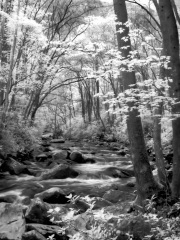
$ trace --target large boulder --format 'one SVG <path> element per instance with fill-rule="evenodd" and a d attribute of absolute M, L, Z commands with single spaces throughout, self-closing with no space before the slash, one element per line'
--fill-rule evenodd
<path fill-rule="evenodd" d="M 54 143 L 65 143 L 65 140 L 62 138 L 58 139 L 53 139 L 49 142 Z"/>
<path fill-rule="evenodd" d="M 129 236 L 128 235 L 124 233 L 120 233 L 116 239 L 117 240 L 129 240 Z M 137 238 L 137 240 L 138 240 L 138 239 Z"/>
<path fill-rule="evenodd" d="M 45 148 L 47 147 L 51 147 L 49 146 L 51 145 L 49 140 L 42 140 L 44 141 L 40 142 L 40 145 Z"/>
<path fill-rule="evenodd" d="M 46 224 L 50 224 L 50 219 L 48 215 L 48 210 L 50 210 L 52 208 L 50 204 L 44 202 L 40 199 L 38 198 L 36 198 L 32 200 L 31 203 L 28 208 L 25 214 L 26 221 L 29 223 L 35 223 Z"/>
<path fill-rule="evenodd" d="M 66 236 L 64 236 L 60 233 L 61 227 L 54 225 L 50 225 L 34 224 L 27 224 L 26 227 L 26 231 L 33 231 L 33 230 L 44 236 L 46 239 L 50 236 L 54 235 L 54 238 L 57 240 L 65 240 L 66 238 Z"/>
<path fill-rule="evenodd" d="M 118 190 L 114 190 L 112 189 L 108 191 L 103 195 L 103 197 L 104 199 L 110 202 L 114 203 L 121 202 L 132 201 L 134 197 L 134 195 L 130 193 Z"/>
<path fill-rule="evenodd" d="M 39 197 L 41 199 L 45 202 L 52 204 L 66 204 L 69 200 L 66 196 L 66 195 L 62 189 L 58 187 L 55 187 L 51 188 L 35 195 L 35 197 Z"/>
<path fill-rule="evenodd" d="M 120 220 L 120 224 L 118 228 L 121 232 L 125 233 L 129 233 L 136 237 L 137 239 L 139 236 L 139 239 L 144 237 L 150 234 L 151 233 L 151 229 L 153 226 L 143 215 L 133 216 L 129 215 L 121 221 Z M 155 225 L 154 228 L 156 225 L 155 223 Z"/>
<path fill-rule="evenodd" d="M 131 169 L 125 168 L 109 167 L 108 168 L 101 172 L 100 173 L 111 177 L 118 178 L 128 178 L 134 176 L 134 171 Z"/>
<path fill-rule="evenodd" d="M 38 155 L 37 154 L 36 159 L 37 161 L 42 162 L 46 161 L 48 158 L 48 156 L 46 154 L 42 153 Z"/>
<path fill-rule="evenodd" d="M 78 213 L 83 213 L 87 211 L 88 208 L 89 210 L 90 206 L 90 205 L 84 201 L 77 199 L 66 206 L 69 208 L 72 208 L 76 210 Z"/>
<path fill-rule="evenodd" d="M 17 201 L 18 198 L 16 194 L 14 195 L 10 195 L 0 196 L 0 202 L 13 203 L 16 201 Z"/>
<path fill-rule="evenodd" d="M 22 191 L 22 196 L 26 197 L 22 200 L 23 204 L 28 205 L 31 203 L 31 199 L 33 199 L 35 194 L 39 193 L 40 192 L 44 191 L 44 186 L 38 182 L 34 181 L 31 181 L 27 182 Z"/>
<path fill-rule="evenodd" d="M 118 151 L 117 154 L 117 155 L 124 156 L 128 153 L 123 149 L 122 149 Z"/>
<path fill-rule="evenodd" d="M 70 155 L 69 157 L 70 159 L 71 160 L 77 163 L 86 163 L 86 161 L 82 154 L 83 153 L 81 153 L 77 151 L 73 151 Z"/>
<path fill-rule="evenodd" d="M 51 160 L 47 162 L 46 168 L 51 169 L 56 167 L 60 164 L 58 162 Z M 62 162 L 61 163 L 62 165 Z"/>
<path fill-rule="evenodd" d="M 22 206 L 16 204 L 4 203 L 0 203 L 0 240 L 21 240 L 22 236 L 25 231 L 25 221 Z"/>
<path fill-rule="evenodd" d="M 99 197 L 95 197 L 94 200 L 94 205 L 92 209 L 95 210 L 96 209 L 100 209 L 108 206 L 112 206 L 113 204 L 109 201 Z"/>
<path fill-rule="evenodd" d="M 56 166 L 53 168 L 42 173 L 40 177 L 37 177 L 38 180 L 57 179 L 74 178 L 78 176 L 79 174 L 78 172 L 74 170 L 69 166 L 65 164 L 61 164 L 57 166 Z"/>
<path fill-rule="evenodd" d="M 34 230 L 27 232 L 23 234 L 22 239 L 23 240 L 47 240 L 43 235 L 38 232 Z"/>
<path fill-rule="evenodd" d="M 91 164 L 96 163 L 96 161 L 93 157 L 85 156 L 84 155 L 85 162 L 88 163 L 93 163 Z"/>
<path fill-rule="evenodd" d="M 10 174 L 15 175 L 24 174 L 28 174 L 32 175 L 28 169 L 24 164 L 20 163 L 12 158 L 7 158 L 9 159 L 5 160 L 1 167 L 1 170 L 4 171 L 8 171 Z"/>
<path fill-rule="evenodd" d="M 43 134 L 41 137 L 42 140 L 48 140 L 52 138 L 53 134 L 54 133 L 45 133 L 47 134 Z"/>
<path fill-rule="evenodd" d="M 60 160 L 58 159 L 63 160 L 67 159 L 68 154 L 66 150 L 61 150 L 55 149 L 57 150 L 52 151 L 52 158 L 55 160 Z"/>
<path fill-rule="evenodd" d="M 82 200 L 77 199 L 77 200 L 73 202 L 66 206 L 69 208 L 73 208 L 77 210 L 79 214 L 80 213 L 83 213 L 87 211 L 90 207 L 90 205 L 86 202 Z M 102 198 L 98 197 L 93 197 L 94 206 L 91 208 L 94 210 L 103 208 L 109 206 L 110 206 L 114 205 L 110 202 Z"/>

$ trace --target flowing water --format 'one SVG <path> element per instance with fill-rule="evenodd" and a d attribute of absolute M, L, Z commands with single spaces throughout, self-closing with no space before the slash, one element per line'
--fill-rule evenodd
<path fill-rule="evenodd" d="M 102 189 L 112 185 L 121 183 L 122 187 L 125 186 L 129 178 L 114 178 L 104 174 L 105 170 L 110 167 L 120 167 L 127 168 L 131 167 L 131 163 L 128 158 L 124 157 L 118 156 L 115 151 L 112 151 L 104 147 L 96 146 L 91 145 L 88 143 L 83 144 L 83 146 L 74 147 L 75 143 L 71 147 L 72 143 L 68 141 L 68 144 L 55 144 L 55 147 L 60 149 L 70 147 L 71 150 L 80 150 L 84 154 L 89 157 L 95 159 L 96 163 L 92 164 L 76 164 L 72 166 L 75 170 L 79 172 L 79 176 L 76 178 L 72 178 L 37 181 L 33 176 L 26 175 L 16 176 L 12 176 L 7 174 L 4 179 L 0 179 L 0 199 L 3 197 L 10 197 L 14 196 L 18 201 L 22 201 L 27 198 L 30 199 L 34 197 L 34 195 L 47 189 L 51 187 L 59 187 L 63 189 L 67 194 L 71 192 L 76 192 L 74 193 L 83 195 L 96 194 L 101 195 Z M 34 164 L 34 168 L 38 167 L 35 162 Z"/>

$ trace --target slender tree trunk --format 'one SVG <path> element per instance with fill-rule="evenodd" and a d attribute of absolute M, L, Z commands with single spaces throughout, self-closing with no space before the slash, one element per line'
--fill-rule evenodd
<path fill-rule="evenodd" d="M 38 105 L 37 107 L 33 108 L 33 110 L 31 114 L 30 125 L 31 126 L 35 125 L 34 124 L 35 118 L 36 113 L 38 109 Z"/>
<path fill-rule="evenodd" d="M 57 133 L 57 114 L 58 104 L 56 104 L 54 115 L 54 131 L 53 136 L 54 138 L 58 138 Z"/>
<path fill-rule="evenodd" d="M 35 124 L 34 123 L 36 113 L 40 105 L 39 103 L 40 95 L 41 90 L 37 89 L 35 94 L 32 106 L 32 110 L 30 120 L 31 118 L 31 125 Z"/>
<path fill-rule="evenodd" d="M 127 118 L 127 126 L 131 149 L 131 153 L 137 185 L 137 190 L 138 196 L 135 203 L 142 205 L 144 199 L 151 196 L 159 188 L 153 177 L 147 154 L 144 138 L 142 126 L 140 117 L 137 108 L 133 108 L 135 103 L 131 102 L 130 101 L 129 106 L 130 109 Z M 114 0 L 114 10 L 117 17 L 118 23 L 122 23 L 123 25 L 116 24 L 118 47 L 119 51 L 122 53 L 122 57 L 127 58 L 130 53 L 131 49 L 131 45 L 129 37 L 129 29 L 125 24 L 128 20 L 127 11 L 126 7 L 125 0 Z M 135 72 L 123 71 L 122 73 L 124 90 L 129 89 L 131 84 L 136 84 Z M 124 41 L 122 38 L 124 37 L 128 38 L 128 41 Z M 123 28 L 123 32 L 119 32 L 120 28 Z"/>
<path fill-rule="evenodd" d="M 10 103 L 9 107 L 9 111 L 15 111 L 16 109 L 15 104 L 16 106 L 16 92 L 13 92 Z"/>
<path fill-rule="evenodd" d="M 96 117 L 98 121 L 100 118 L 100 100 L 98 95 L 96 98 Z M 95 81 L 96 87 L 96 93 L 99 94 L 100 92 L 100 87 L 99 80 L 96 79 L 96 83 Z M 95 71 L 98 72 L 99 65 L 98 62 L 98 57 L 96 57 L 95 62 Z"/>
<path fill-rule="evenodd" d="M 154 114 L 153 119 L 153 134 L 154 148 L 156 159 L 156 164 L 158 172 L 158 176 L 160 183 L 164 186 L 168 193 L 170 193 L 170 187 L 166 172 L 164 160 L 162 145 L 161 140 L 161 120 L 163 112 L 163 103 L 161 102 L 155 108 L 153 114 Z M 166 69 L 161 66 L 160 69 L 160 78 L 165 78 Z M 159 92 L 159 96 L 162 96 L 162 94 L 160 90 Z M 163 49 L 162 54 L 164 57 L 164 51 Z"/>
<path fill-rule="evenodd" d="M 0 28 L 0 65 L 2 70 L 4 66 L 5 68 L 6 66 L 6 65 L 9 61 L 9 57 L 11 48 L 9 43 L 8 42 L 7 22 L 7 21 L 6 17 L 2 16 L 0 16 L 1 25 Z M 12 5 L 11 1 L 6 0 L 2 2 L 1 3 L 1 10 L 9 14 L 12 12 Z M 6 84 L 4 81 L 0 81 L 0 106 L 2 106 L 4 102 L 5 92 L 4 90 L 6 86 Z M 3 71 L 0 73 L 3 74 Z"/>
<path fill-rule="evenodd" d="M 86 106 L 88 118 L 88 122 L 91 123 L 92 119 L 92 115 L 93 101 L 91 95 L 90 84 L 89 84 L 85 82 L 84 81 L 85 85 L 85 90 Z"/>
<path fill-rule="evenodd" d="M 81 97 L 81 113 L 84 123 L 86 122 L 85 113 L 85 105 L 84 96 L 82 84 L 79 82 L 78 81 L 78 86 L 80 95 Z"/>
<path fill-rule="evenodd" d="M 20 0 L 18 0 L 17 15 L 17 22 L 15 28 L 14 36 L 13 40 L 13 44 L 11 50 L 10 63 L 8 77 L 6 88 L 5 101 L 5 113 L 8 109 L 9 105 L 9 94 L 11 89 L 12 83 L 12 76 L 14 61 L 15 50 L 16 46 L 17 38 L 18 26 L 18 22 L 20 7 Z"/>
<path fill-rule="evenodd" d="M 76 116 L 75 108 L 74 107 L 73 96 L 71 84 L 69 85 L 70 93 L 70 105 L 72 109 L 72 114 L 73 112 L 72 117 L 74 117 Z"/>
<path fill-rule="evenodd" d="M 34 92 L 32 92 L 28 103 L 25 109 L 23 118 L 24 120 L 28 119 L 32 106 L 34 94 Z"/>
<path fill-rule="evenodd" d="M 98 120 L 100 117 L 100 103 L 99 96 L 97 96 L 96 99 L 96 116 Z M 96 81 L 96 88 L 97 94 L 99 94 L 100 86 L 99 85 L 99 81 Z"/>
<path fill-rule="evenodd" d="M 157 167 L 159 180 L 162 185 L 165 186 L 166 189 L 169 189 L 169 185 L 165 168 L 163 152 L 162 148 L 161 139 L 161 124 L 162 108 L 162 104 L 155 108 L 154 112 L 153 123 L 153 133 L 154 149 L 156 157 L 156 165 Z"/>

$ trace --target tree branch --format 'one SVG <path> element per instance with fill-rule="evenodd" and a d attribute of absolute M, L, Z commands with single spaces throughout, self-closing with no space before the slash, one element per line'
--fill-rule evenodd
<path fill-rule="evenodd" d="M 139 3 L 135 1 L 137 0 L 132 1 L 128 0 L 126 0 L 127 2 L 134 3 L 141 7 L 143 10 L 147 12 L 157 25 L 160 30 L 161 28 L 161 27 L 157 20 L 156 20 L 150 11 L 142 5 Z"/>

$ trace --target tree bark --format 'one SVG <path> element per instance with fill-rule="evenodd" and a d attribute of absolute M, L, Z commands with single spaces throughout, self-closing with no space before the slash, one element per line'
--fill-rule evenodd
<path fill-rule="evenodd" d="M 127 124 L 128 132 L 130 143 L 132 160 L 137 184 L 137 194 L 138 192 L 137 204 L 142 205 L 145 198 L 151 197 L 158 188 L 159 187 L 155 181 L 152 174 L 151 168 L 149 163 L 145 144 L 143 132 L 141 121 L 138 110 L 135 107 L 133 102 L 129 102 L 129 112 L 127 118 Z M 128 56 L 131 50 L 131 45 L 129 37 L 129 28 L 125 24 L 128 20 L 127 10 L 126 7 L 125 0 L 113 0 L 114 4 L 114 11 L 117 17 L 118 23 L 122 23 L 123 25 L 116 24 L 118 48 L 124 58 L 128 60 Z M 136 84 L 135 72 L 133 70 L 132 72 L 128 71 L 123 71 L 122 73 L 124 90 L 129 89 L 131 84 Z M 124 28 L 122 32 L 119 32 L 120 28 Z M 127 40 L 126 42 L 122 39 L 124 36 Z"/>
<path fill-rule="evenodd" d="M 30 121 L 31 119 L 30 125 L 33 125 L 34 123 L 36 113 L 40 106 L 40 99 L 41 89 L 37 89 L 35 93 L 34 99 L 32 105 L 31 114 L 31 116 L 30 119 L 31 117 Z"/>
<path fill-rule="evenodd" d="M 34 90 L 33 92 L 31 92 L 30 98 L 26 107 L 24 111 L 23 118 L 25 120 L 27 120 L 30 114 L 31 109 L 32 107 L 34 94 Z"/>
<path fill-rule="evenodd" d="M 159 0 L 159 5 L 158 10 L 161 25 L 161 29 L 163 38 L 163 42 L 165 53 L 166 55 L 171 57 L 170 62 L 170 66 L 171 68 L 170 73 L 167 74 L 172 78 L 172 82 L 169 83 L 170 87 L 170 96 L 176 99 L 176 103 L 173 105 L 172 110 L 173 118 L 172 122 L 173 132 L 173 150 L 174 154 L 173 159 L 173 169 L 172 192 L 172 196 L 177 199 L 180 195 L 180 176 L 179 172 L 180 166 L 180 119 L 179 115 L 180 111 L 180 68 L 179 47 L 179 43 L 178 32 L 176 21 L 173 10 L 172 5 L 170 0 Z"/>
<path fill-rule="evenodd" d="M 165 168 L 163 152 L 162 148 L 161 139 L 161 124 L 162 108 L 162 104 L 161 104 L 154 109 L 153 124 L 153 134 L 154 148 L 156 159 L 156 166 L 157 166 L 159 182 L 168 190 L 170 189 Z"/>
<path fill-rule="evenodd" d="M 81 99 L 81 113 L 84 123 L 86 122 L 85 111 L 85 104 L 84 95 L 82 83 L 78 82 L 78 86 L 79 92 Z"/>
<path fill-rule="evenodd" d="M 100 118 L 100 100 L 98 95 L 96 98 L 96 115 L 98 121 Z M 99 94 L 100 92 L 100 87 L 99 80 L 96 79 L 96 84 L 95 82 L 96 86 L 96 93 Z M 98 56 L 96 56 L 95 63 L 95 68 L 96 74 L 98 71 L 99 65 L 98 60 Z"/>
<path fill-rule="evenodd" d="M 2 69 L 4 68 L 9 61 L 9 57 L 11 49 L 10 45 L 8 42 L 7 22 L 7 21 L 6 17 L 2 16 L 0 16 L 1 25 L 0 28 L 0 65 Z M 11 1 L 6 0 L 1 3 L 1 10 L 7 13 L 8 14 L 10 14 L 12 11 L 13 6 L 12 5 L 12 1 Z M 0 106 L 2 106 L 4 102 L 5 93 L 4 88 L 5 90 L 6 85 L 5 81 L 0 81 Z"/>

